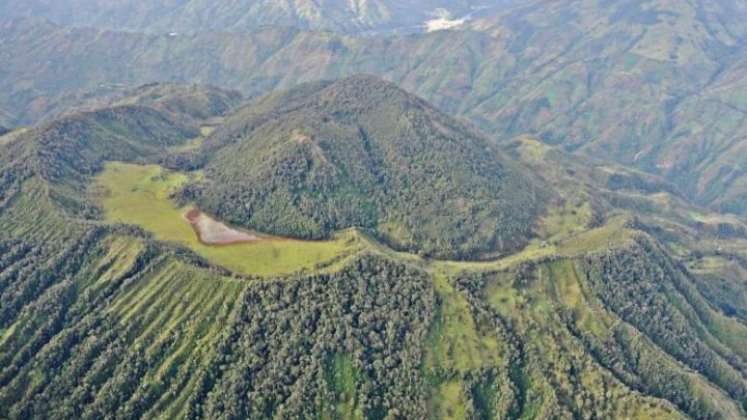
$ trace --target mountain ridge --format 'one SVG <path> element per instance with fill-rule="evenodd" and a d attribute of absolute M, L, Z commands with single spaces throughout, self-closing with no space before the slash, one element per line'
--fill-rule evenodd
<path fill-rule="evenodd" d="M 466 14 L 471 11 L 476 2 L 469 0 L 420 0 L 404 3 L 387 0 L 373 0 L 341 2 L 332 0 L 312 1 L 305 0 L 259 1 L 242 0 L 231 4 L 219 4 L 202 0 L 191 0 L 167 4 L 145 4 L 135 1 L 125 1 L 109 4 L 88 0 L 77 0 L 75 5 L 63 7 L 47 0 L 22 1 L 6 0 L 0 4 L 0 11 L 5 16 L 18 18 L 25 17 L 43 17 L 60 24 L 79 26 L 90 26 L 107 29 L 156 33 L 192 33 L 205 30 L 243 32 L 251 31 L 266 25 L 277 25 L 292 26 L 302 29 L 323 30 L 350 33 L 380 32 L 402 30 L 410 32 L 421 30 L 427 20 L 434 18 L 438 9 L 446 10 L 458 16 Z"/>
<path fill-rule="evenodd" d="M 38 33 L 57 45 L 56 49 L 76 51 L 86 44 L 86 55 L 109 60 L 106 50 L 139 50 L 138 59 L 118 59 L 124 65 L 115 69 L 88 68 L 83 57 L 74 54 L 61 61 L 55 72 L 39 71 L 30 90 L 19 92 L 20 75 L 7 78 L 7 89 L 16 99 L 0 108 L 17 110 L 28 119 L 59 101 L 60 107 L 101 80 L 129 84 L 147 83 L 158 74 L 163 78 L 207 82 L 236 88 L 252 98 L 276 88 L 288 88 L 298 83 L 368 73 L 388 79 L 423 97 L 448 113 L 466 117 L 486 131 L 505 133 L 505 137 L 528 133 L 576 152 L 609 159 L 666 177 L 699 204 L 744 215 L 744 162 L 740 161 L 745 116 L 741 93 L 747 89 L 739 74 L 743 64 L 737 59 L 747 43 L 738 23 L 745 11 L 735 2 L 697 2 L 673 13 L 674 4 L 627 1 L 610 10 L 594 0 L 576 1 L 570 10 L 553 3 L 548 11 L 534 3 L 493 13 L 493 17 L 476 19 L 460 29 L 413 36 L 363 38 L 269 27 L 250 34 L 200 34 L 175 37 L 75 30 L 70 33 L 59 27 L 16 23 L 5 27 L 9 68 L 29 68 L 24 63 L 52 55 L 43 47 L 16 49 L 25 33 Z M 610 23 L 603 28 L 592 25 L 602 21 Z M 44 91 L 56 83 L 67 86 Z M 85 74 L 87 82 L 81 83 L 79 75 Z"/>

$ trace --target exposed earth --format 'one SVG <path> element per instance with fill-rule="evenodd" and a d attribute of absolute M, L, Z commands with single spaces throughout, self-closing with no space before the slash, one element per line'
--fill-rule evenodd
<path fill-rule="evenodd" d="M 234 229 L 220 222 L 215 220 L 198 209 L 194 208 L 185 214 L 185 218 L 193 228 L 199 239 L 203 244 L 215 246 L 228 245 L 243 243 L 250 243 L 260 241 L 262 238 L 255 234 L 249 233 Z"/>

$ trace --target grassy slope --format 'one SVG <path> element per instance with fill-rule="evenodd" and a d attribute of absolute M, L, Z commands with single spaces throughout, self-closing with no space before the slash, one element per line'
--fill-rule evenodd
<path fill-rule="evenodd" d="M 613 336 L 633 329 L 594 296 L 592 287 L 579 267 L 587 256 L 633 247 L 642 233 L 632 226 L 648 221 L 648 213 L 639 213 L 635 219 L 626 211 L 610 218 L 600 226 L 594 215 L 598 200 L 588 194 L 587 187 L 567 189 L 571 185 L 586 185 L 597 182 L 583 171 L 565 170 L 563 165 L 547 164 L 559 158 L 549 147 L 526 139 L 518 144 L 517 155 L 553 183 L 566 200 L 550 209 L 539 225 L 540 237 L 521 252 L 497 261 L 481 263 L 443 261 L 426 263 L 430 270 L 453 279 L 469 273 L 496 272 L 485 284 L 483 298 L 500 313 L 522 338 L 524 352 L 530 359 L 524 361 L 521 375 L 526 386 L 522 414 L 525 418 L 543 417 L 555 398 L 575 398 L 580 408 L 602 395 L 588 390 L 603 389 L 615 396 L 608 415 L 630 418 L 672 418 L 678 416 L 671 407 L 662 406 L 653 400 L 645 401 L 639 393 L 626 391 L 626 383 L 619 382 L 624 376 L 611 377 L 607 366 L 584 362 L 581 369 L 577 364 L 595 351 L 585 346 L 575 331 L 597 337 L 609 344 Z M 679 231 L 675 237 L 661 236 L 664 246 L 674 255 L 680 255 L 677 251 L 698 249 L 711 256 L 716 248 L 739 255 L 744 250 L 739 239 L 721 240 L 711 234 L 695 234 L 692 226 L 699 227 L 704 218 L 738 226 L 741 222 L 714 215 L 705 216 L 701 211 L 683 212 L 684 203 L 663 193 L 647 194 L 625 190 L 622 195 L 642 196 L 656 201 L 668 196 L 669 206 L 657 206 L 654 219 L 670 229 L 674 220 Z M 637 343 L 643 359 L 652 358 L 685 383 L 696 403 L 711 407 L 729 417 L 741 417 L 740 407 L 704 377 L 682 368 L 647 338 Z M 743 354 L 742 336 L 747 327 L 743 319 L 727 317 L 705 305 L 698 316 L 705 322 L 696 328 L 712 349 L 726 346 L 739 354 Z M 724 272 L 744 272 L 740 265 L 718 256 L 692 262 L 710 281 L 718 281 L 724 287 L 743 287 L 736 282 L 728 285 Z M 464 411 L 464 390 L 452 381 L 444 384 L 439 395 L 434 396 L 437 410 L 451 413 Z M 538 279 L 526 285 L 516 280 L 515 269 L 531 263 Z M 467 345 L 465 334 L 475 333 L 469 322 L 464 322 L 467 328 L 453 334 L 453 339 Z M 568 383 L 568 373 L 558 368 L 572 366 L 580 383 Z M 670 297 L 676 302 L 697 300 L 696 296 L 680 297 Z M 558 314 L 572 317 L 572 329 Z M 564 396 L 566 386 L 576 390 Z M 568 182 L 569 172 L 576 182 Z"/>
<path fill-rule="evenodd" d="M 361 408 L 357 405 L 356 384 L 361 381 L 362 373 L 353 363 L 351 355 L 337 354 L 328 363 L 326 380 L 338 397 L 338 401 L 329 414 L 329 418 L 338 419 L 360 419 L 364 418 Z"/>
<path fill-rule="evenodd" d="M 524 402 L 518 412 L 522 418 L 543 418 L 549 415 L 564 393 L 564 387 L 576 387 L 578 408 L 599 399 L 610 399 L 608 414 L 617 417 L 644 419 L 661 419 L 680 418 L 675 409 L 655 399 L 649 399 L 629 390 L 625 384 L 617 382 L 603 367 L 591 362 L 580 375 L 580 383 L 568 383 L 569 371 L 551 371 L 557 363 L 574 365 L 588 358 L 587 349 L 566 331 L 566 326 L 557 319 L 557 311 L 567 309 L 577 311 L 580 329 L 602 335 L 615 322 L 599 303 L 590 304 L 584 300 L 581 287 L 585 287 L 573 268 L 575 259 L 588 253 L 606 250 L 611 246 L 625 248 L 636 232 L 624 227 L 625 218 L 614 218 L 606 225 L 590 230 L 580 220 L 574 224 L 569 221 L 579 213 L 566 207 L 552 209 L 542 222 L 546 241 L 558 241 L 556 246 L 531 244 L 522 252 L 491 262 L 426 261 L 413 255 L 393 252 L 372 241 L 369 245 L 377 252 L 421 266 L 430 272 L 440 303 L 427 346 L 424 368 L 432 386 L 429 403 L 429 413 L 434 418 L 466 418 L 468 410 L 473 410 L 474 395 L 468 395 L 465 376 L 492 367 L 507 369 L 515 363 L 510 361 L 512 350 L 501 335 L 495 336 L 486 325 L 480 325 L 464 291 L 455 289 L 454 281 L 461 276 L 484 273 L 501 273 L 486 283 L 484 301 L 489 303 L 521 338 L 530 359 L 524 361 L 518 377 Z M 529 289 L 514 281 L 517 269 L 530 262 L 539 262 L 543 287 Z M 719 397 L 725 406 L 730 404 L 718 391 L 711 388 L 704 379 L 696 377 L 693 382 Z M 556 258 L 564 258 L 558 263 L 543 262 Z M 589 306 L 597 306 L 596 312 L 589 311 Z M 490 385 L 494 393 L 497 385 Z"/>
<path fill-rule="evenodd" d="M 341 257 L 355 252 L 358 241 L 354 231 L 342 232 L 331 241 L 303 241 L 272 237 L 255 244 L 243 244 L 227 246 L 204 246 L 184 217 L 190 206 L 180 208 L 169 200 L 169 195 L 188 179 L 188 174 L 170 173 L 155 165 L 147 166 L 119 163 L 108 163 L 105 171 L 96 178 L 94 193 L 100 195 L 108 221 L 138 225 L 153 233 L 156 239 L 175 242 L 188 247 L 205 258 L 238 273 L 253 276 L 266 276 L 292 273 L 303 270 L 309 270 L 328 264 Z"/>
<path fill-rule="evenodd" d="M 0 357 L 13 356 L 20 349 L 32 351 L 42 362 L 48 353 L 67 361 L 52 366 L 23 364 L 12 382 L 0 390 L 0 398 L 7 398 L 10 392 L 22 386 L 27 397 L 55 387 L 69 394 L 68 400 L 77 401 L 93 389 L 99 389 L 90 398 L 106 400 L 108 391 L 121 389 L 119 382 L 131 366 L 122 361 L 135 357 L 148 359 L 148 369 L 136 394 L 145 396 L 151 403 L 150 415 L 166 418 L 183 417 L 201 370 L 214 353 L 214 348 L 236 301 L 247 282 L 219 276 L 167 253 L 154 257 L 152 244 L 144 238 L 105 230 L 94 235 L 95 239 L 67 262 L 79 268 L 46 289 L 37 284 L 35 301 L 29 302 L 5 328 L 0 328 Z M 21 192 L 0 215 L 0 243 L 20 237 L 28 244 L 39 244 L 51 253 L 47 262 L 33 262 L 40 270 L 51 268 L 66 245 L 77 241 L 96 228 L 86 222 L 67 219 L 50 197 L 50 185 L 37 178 L 24 181 Z M 72 302 L 66 312 L 64 330 L 54 326 L 57 310 L 64 311 L 65 301 L 71 298 Z M 83 370 L 70 358 L 70 352 L 92 359 L 94 363 Z M 90 406 L 88 412 L 74 415 L 92 416 L 96 409 Z M 13 365 L 24 359 L 11 358 Z M 65 382 L 72 378 L 83 382 Z M 61 298 L 59 290 L 67 290 Z M 12 275 L 13 269 L 3 272 Z"/>

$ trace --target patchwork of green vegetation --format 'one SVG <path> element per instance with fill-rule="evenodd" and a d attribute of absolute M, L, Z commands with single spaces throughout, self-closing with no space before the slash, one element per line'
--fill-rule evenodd
<path fill-rule="evenodd" d="M 245 285 L 240 281 L 209 275 L 179 262 L 169 262 L 156 265 L 156 270 L 144 280 L 124 288 L 107 310 L 119 321 L 121 330 L 131 332 L 127 337 L 133 347 L 143 352 L 144 357 L 157 360 L 142 379 L 143 394 L 157 396 L 152 405 L 150 413 L 172 418 L 185 416 L 188 408 L 187 400 L 198 384 L 197 377 L 185 374 L 207 365 L 221 336 L 221 326 L 227 322 L 233 307 Z M 185 382 L 172 389 L 178 379 Z M 169 352 L 163 355 L 164 347 L 169 348 Z"/>
<path fill-rule="evenodd" d="M 429 409 L 429 414 L 433 419 L 452 420 L 468 419 L 467 411 L 462 390 L 463 384 L 460 380 L 450 380 L 440 384 L 434 389 L 434 393 L 431 397 Z"/>
<path fill-rule="evenodd" d="M 311 410 L 326 419 L 375 418 L 395 411 L 417 417 L 461 419 L 475 415 L 532 419 L 568 416 L 593 411 L 610 418 L 667 419 L 722 413 L 739 416 L 739 411 L 713 382 L 691 369 L 695 360 L 661 346 L 648 337 L 662 336 L 648 324 L 639 324 L 606 295 L 606 281 L 612 290 L 626 285 L 626 279 L 646 279 L 640 274 L 618 275 L 613 268 L 595 271 L 589 265 L 628 255 L 648 270 L 669 264 L 637 245 L 636 236 L 624 217 L 610 219 L 605 225 L 581 232 L 571 227 L 570 217 L 549 213 L 546 233 L 556 244 L 535 244 L 522 254 L 487 263 L 439 262 L 393 251 L 361 234 L 356 246 L 378 256 L 364 263 L 352 258 L 340 262 L 339 274 L 304 276 L 298 281 L 248 281 L 225 278 L 164 253 L 147 239 L 120 234 L 103 236 L 90 254 L 80 250 L 81 272 L 71 274 L 70 290 L 81 290 L 70 303 L 70 317 L 95 313 L 95 318 L 71 319 L 68 329 L 54 333 L 55 341 L 34 329 L 45 322 L 41 312 L 27 311 L 3 322 L 0 358 L 19 351 L 29 339 L 45 343 L 29 363 L 12 361 L 19 369 L 10 386 L 0 386 L 0 399 L 11 416 L 27 413 L 56 413 L 62 416 L 81 409 L 89 417 L 119 409 L 122 415 L 200 418 L 232 414 L 258 415 L 266 410 L 280 416 Z M 96 181 L 91 193 L 103 203 L 121 194 L 122 213 L 106 213 L 107 227 L 128 212 L 159 210 L 149 218 L 119 220 L 143 226 L 161 240 L 171 239 L 200 253 L 188 243 L 197 239 L 168 195 L 190 176 L 151 166 L 110 163 Z M 45 196 L 42 182 L 32 179 L 0 219 L 0 224 L 30 238 L 63 243 L 46 233 L 64 227 L 65 214 L 44 217 L 55 205 Z M 706 324 L 692 317 L 693 330 L 712 331 L 697 338 L 712 348 L 734 349 L 736 357 L 744 357 L 738 347 L 744 330 L 738 322 L 723 318 L 691 296 Z M 55 409 L 32 403 L 39 396 L 56 399 L 47 382 L 64 391 Z M 68 355 L 58 349 L 72 333 L 85 337 Z M 65 383 L 62 375 L 93 384 L 90 397 L 78 385 Z M 682 280 L 665 273 L 661 285 Z M 59 354 L 64 362 L 53 366 L 50 354 Z M 238 372 L 257 372 L 248 382 Z M 84 228 L 70 224 L 68 236 Z M 302 369 L 287 360 L 306 360 Z M 415 297 L 423 300 L 405 311 Z M 684 403 L 681 395 L 691 396 L 693 403 Z M 651 372 L 666 372 L 666 381 Z M 625 359 L 632 350 L 640 356 Z M 119 331 L 120 339 L 106 331 Z"/>
<path fill-rule="evenodd" d="M 428 349 L 425 364 L 426 371 L 432 371 L 443 370 L 463 373 L 489 366 L 496 366 L 500 358 L 501 346 L 492 332 L 477 324 L 469 304 L 465 297 L 451 285 L 449 280 L 444 274 L 433 274 L 433 278 L 435 289 L 440 298 L 440 303 L 429 340 Z"/>
<path fill-rule="evenodd" d="M 467 401 L 463 391 L 465 384 L 463 375 L 501 365 L 501 359 L 506 352 L 489 325 L 479 325 L 465 296 L 452 285 L 450 279 L 444 273 L 432 273 L 431 276 L 439 301 L 426 345 L 427 350 L 424 363 L 424 369 L 432 386 L 428 410 L 432 419 L 466 419 Z"/>
<path fill-rule="evenodd" d="M 357 394 L 357 385 L 363 378 L 362 372 L 354 366 L 352 357 L 349 355 L 338 355 L 332 356 L 332 360 L 326 368 L 327 374 L 327 382 L 334 393 L 336 404 L 331 412 L 326 412 L 334 419 L 361 419 L 365 418 L 361 409 L 356 400 Z"/>
<path fill-rule="evenodd" d="M 578 272 L 585 263 L 577 260 L 566 258 L 538 265 L 532 276 L 521 280 L 507 273 L 493 276 L 487 283 L 484 296 L 496 310 L 507 318 L 522 338 L 524 362 L 520 376 L 525 400 L 521 418 L 541 418 L 552 417 L 550 407 L 565 399 L 570 399 L 580 408 L 586 409 L 605 398 L 611 403 L 605 406 L 611 418 L 656 419 L 682 418 L 674 408 L 654 399 L 646 398 L 626 388 L 632 383 L 620 383 L 619 379 L 628 380 L 629 376 L 624 375 L 614 378 L 607 369 L 606 355 L 600 360 L 601 366 L 583 361 L 588 351 L 597 352 L 596 343 L 606 343 L 607 351 L 621 345 L 615 343 L 616 335 L 628 328 L 616 315 L 598 301 L 594 291 Z M 721 397 L 711 406 L 714 389 L 705 378 L 691 375 L 689 371 L 668 364 L 666 369 L 662 367 L 654 375 L 666 372 L 688 382 L 693 387 L 704 393 L 698 400 L 700 404 L 710 405 L 707 410 L 732 410 L 736 408 Z M 661 357 L 654 345 L 647 343 L 648 357 Z M 666 384 L 657 384 L 663 394 L 671 392 Z M 573 371 L 574 381 L 567 382 L 568 369 Z M 633 363 L 626 362 L 624 369 L 636 369 Z M 645 363 L 641 360 L 634 363 Z"/>
<path fill-rule="evenodd" d="M 105 210 L 106 221 L 138 225 L 150 232 L 159 240 L 175 242 L 188 247 L 208 260 L 241 274 L 261 276 L 277 275 L 328 267 L 353 254 L 359 249 L 360 240 L 354 231 L 341 232 L 331 241 L 306 241 L 267 237 L 256 243 L 219 246 L 203 245 L 184 216 L 191 206 L 178 207 L 169 197 L 189 179 L 189 175 L 167 171 L 157 165 L 138 165 L 112 162 L 106 164 L 106 169 L 96 179 L 92 192 L 101 202 Z"/>
<path fill-rule="evenodd" d="M 363 231 L 339 231 L 330 242 L 313 242 L 261 236 L 259 242 L 217 247 L 201 243 L 172 195 L 209 174 L 163 169 L 202 167 L 194 162 L 211 156 L 211 141 L 231 139 L 209 133 L 211 123 L 200 118 L 174 115 L 169 103 L 181 104 L 186 95 L 176 94 L 173 101 L 154 101 L 160 112 L 136 107 L 81 114 L 0 146 L 0 353 L 0 418 L 305 418 L 335 419 L 432 418 L 436 419 L 497 418 L 528 419 L 599 417 L 639 419 L 742 418 L 747 397 L 747 310 L 738 291 L 744 280 L 747 244 L 738 218 L 713 216 L 690 208 L 670 192 L 642 190 L 634 174 L 612 168 L 577 165 L 553 148 L 527 139 L 511 150 L 558 192 L 532 227 L 536 236 L 521 252 L 485 255 L 490 261 L 441 261 L 393 249 Z M 291 132 L 311 152 L 312 166 L 332 157 L 310 138 Z M 385 236 L 407 236 L 407 227 L 393 217 L 376 225 Z M 162 166 L 105 161 L 113 156 L 131 162 L 160 161 Z M 470 211 L 466 203 L 457 200 L 457 210 Z M 184 122 L 183 129 L 171 125 L 171 118 Z M 144 101 L 155 88 L 144 88 Z M 634 206 L 649 201 L 646 211 Z M 436 188 L 449 184 L 437 179 Z"/>

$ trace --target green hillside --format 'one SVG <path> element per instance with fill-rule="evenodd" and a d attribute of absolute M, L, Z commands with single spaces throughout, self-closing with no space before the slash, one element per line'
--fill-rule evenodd
<path fill-rule="evenodd" d="M 711 213 L 687 203 L 670 185 L 655 177 L 600 161 L 581 159 L 530 138 L 513 139 L 501 156 L 535 175 L 535 182 L 554 190 L 534 224 L 534 237 L 519 251 L 485 261 L 437 260 L 393 249 L 361 230 L 339 232 L 336 243 L 289 241 L 270 236 L 257 243 L 210 246 L 198 241 L 183 213 L 185 196 L 172 193 L 201 178 L 217 185 L 215 164 L 249 148 L 258 154 L 263 138 L 287 156 L 288 138 L 256 135 L 274 127 L 266 117 L 289 124 L 288 134 L 317 117 L 311 137 L 335 140 L 330 125 L 346 133 L 346 124 L 394 121 L 387 111 L 403 116 L 424 115 L 424 127 L 441 127 L 441 135 L 470 132 L 409 95 L 371 78 L 357 78 L 272 95 L 220 118 L 207 110 L 197 133 L 182 121 L 200 122 L 199 112 L 178 116 L 144 105 L 122 105 L 77 114 L 5 137 L 0 144 L 3 191 L 0 216 L 0 418 L 399 418 L 581 418 L 682 419 L 744 418 L 747 414 L 747 285 L 747 226 L 738 218 Z M 422 138 L 384 137 L 394 125 L 373 129 L 370 144 L 395 148 L 418 145 Z M 360 132 L 337 142 L 329 162 L 353 162 Z M 168 169 L 155 164 L 186 161 L 206 163 L 205 171 Z M 467 152 L 472 141 L 488 151 L 478 137 L 459 136 Z M 460 154 L 452 151 L 452 165 L 460 163 Z M 402 172 L 402 183 L 418 172 Z M 445 166 L 458 179 L 459 167 Z"/>
<path fill-rule="evenodd" d="M 287 419 L 342 420 L 747 419 L 747 3 L 742 0 L 255 0 L 211 1 L 0 0 L 0 419 Z"/>
<path fill-rule="evenodd" d="M 195 126 L 203 126 L 207 120 L 225 115 L 231 110 L 239 105 L 243 99 L 239 92 L 222 89 L 210 86 L 177 84 L 171 83 L 151 83 L 128 90 L 112 92 L 110 95 L 96 96 L 76 107 L 66 112 L 71 113 L 123 106 L 147 106 L 169 115 L 170 119 Z"/>
<path fill-rule="evenodd" d="M 441 265 L 382 251 L 379 244 L 334 272 L 260 281 L 245 280 L 206 266 L 183 251 L 153 241 L 132 229 L 71 223 L 55 217 L 51 206 L 29 215 L 29 202 L 19 198 L 1 217 L 0 227 L 24 240 L 3 239 L 3 325 L 0 356 L 4 358 L 0 392 L 5 417 L 81 415 L 84 419 L 109 414 L 125 417 L 283 417 L 314 413 L 326 418 L 403 416 L 409 418 L 464 418 L 469 413 L 495 418 L 543 418 L 593 412 L 612 418 L 737 418 L 744 415 L 736 402 L 744 397 L 744 373 L 739 373 L 745 323 L 725 317 L 700 300 L 687 275 L 671 263 L 651 237 L 638 232 L 612 249 L 602 245 L 596 252 L 490 268 L 443 273 Z M 32 199 L 36 209 L 41 201 L 31 182 L 22 196 Z M 641 305 L 628 306 L 630 293 L 643 297 Z"/>

